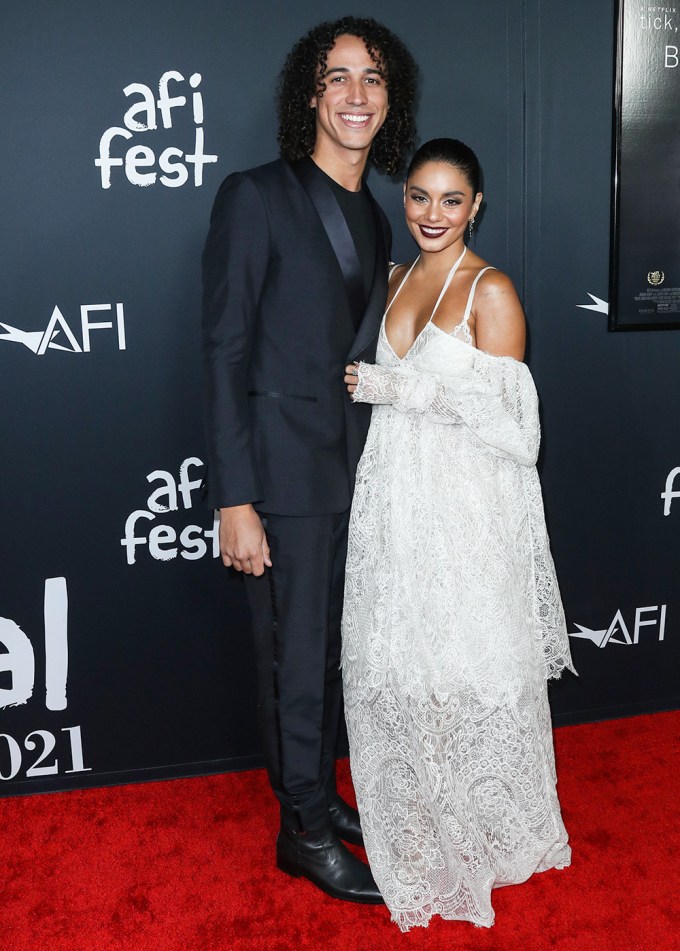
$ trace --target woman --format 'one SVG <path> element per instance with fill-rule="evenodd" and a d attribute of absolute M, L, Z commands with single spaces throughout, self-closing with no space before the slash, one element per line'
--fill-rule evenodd
<path fill-rule="evenodd" d="M 437 139 L 422 145 L 411 163 L 404 191 L 405 220 L 421 252 L 413 264 L 397 266 L 390 277 L 390 299 L 380 333 L 376 365 L 347 366 L 345 381 L 354 400 L 376 404 L 366 447 L 359 468 L 351 519 L 343 627 L 343 677 L 352 769 L 367 851 L 374 877 L 400 929 L 427 924 L 432 914 L 492 926 L 491 888 L 526 880 L 533 872 L 570 864 L 570 851 L 557 800 L 546 680 L 572 668 L 563 611 L 549 548 L 535 463 L 539 444 L 538 399 L 524 356 L 525 330 L 523 311 L 510 280 L 466 248 L 464 241 L 482 202 L 475 153 L 457 140 Z"/>

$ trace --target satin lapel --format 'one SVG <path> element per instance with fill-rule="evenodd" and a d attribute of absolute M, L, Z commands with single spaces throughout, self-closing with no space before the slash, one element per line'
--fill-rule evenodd
<path fill-rule="evenodd" d="M 388 282 L 389 249 L 387 245 L 387 239 L 376 203 L 371 194 L 367 189 L 375 214 L 378 239 L 374 277 L 369 300 L 362 320 L 347 358 L 348 362 L 352 361 L 367 348 L 378 332 L 386 306 Z"/>
<path fill-rule="evenodd" d="M 323 180 L 311 158 L 307 158 L 291 164 L 291 168 L 305 190 L 317 211 L 341 269 L 352 314 L 360 317 L 366 309 L 366 301 L 361 267 L 353 239 L 339 205 L 332 191 Z"/>

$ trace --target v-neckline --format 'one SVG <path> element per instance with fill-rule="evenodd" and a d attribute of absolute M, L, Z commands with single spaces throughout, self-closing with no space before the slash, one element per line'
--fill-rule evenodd
<path fill-rule="evenodd" d="M 460 322 L 452 332 L 445 331 L 435 323 L 429 321 L 421 330 L 403 357 L 399 357 L 389 340 L 386 332 L 384 320 L 382 326 L 383 338 L 391 353 L 399 363 L 403 363 L 407 358 L 417 343 L 423 335 L 428 326 L 431 326 L 443 336 L 450 339 L 463 346 L 474 350 L 478 353 L 484 353 L 484 351 L 480 351 L 473 343 L 464 341 L 459 337 L 455 336 L 455 331 L 460 326 Z"/>
<path fill-rule="evenodd" d="M 433 318 L 453 278 L 467 251 L 468 247 L 464 246 L 463 251 L 450 269 L 430 316 L 427 321 L 415 337 L 405 352 L 401 357 L 397 354 L 387 335 L 386 320 L 388 313 L 408 279 L 415 266 L 420 259 L 421 255 L 416 258 L 402 279 L 383 316 L 383 332 L 386 340 L 393 354 L 400 362 L 406 359 L 425 330 L 431 324 L 444 333 L 447 333 L 433 323 Z"/>

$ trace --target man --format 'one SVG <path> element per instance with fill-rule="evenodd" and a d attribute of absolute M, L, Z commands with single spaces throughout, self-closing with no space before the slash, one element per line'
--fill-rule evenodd
<path fill-rule="evenodd" d="M 386 298 L 390 235 L 388 223 L 363 182 L 368 156 L 379 170 L 397 174 L 415 137 L 412 114 L 417 68 L 397 37 L 373 20 L 349 17 L 316 27 L 293 47 L 280 77 L 279 138 L 283 159 L 227 178 L 217 194 L 204 255 L 204 334 L 207 375 L 208 499 L 220 512 L 220 546 L 224 564 L 244 573 L 256 644 L 260 723 L 268 774 L 281 808 L 281 828 L 277 841 L 277 866 L 294 876 L 303 875 L 334 897 L 371 904 L 382 900 L 368 869 L 341 842 L 362 843 L 358 814 L 339 798 L 335 784 L 335 754 L 341 708 L 340 631 L 348 518 L 355 472 L 369 426 L 370 408 L 351 403 L 343 385 L 344 365 L 353 360 L 372 361 Z"/>

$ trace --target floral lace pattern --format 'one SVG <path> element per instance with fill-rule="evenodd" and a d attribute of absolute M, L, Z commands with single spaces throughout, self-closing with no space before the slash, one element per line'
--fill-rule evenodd
<path fill-rule="evenodd" d="M 570 851 L 557 800 L 546 680 L 572 668 L 565 622 L 545 526 L 540 486 L 535 468 L 540 436 L 536 392 L 528 368 L 514 359 L 491 356 L 470 346 L 463 323 L 451 335 L 429 322 L 403 359 L 397 357 L 381 329 L 376 365 L 360 364 L 354 400 L 375 403 L 367 444 L 360 463 L 351 519 L 343 625 L 343 674 L 352 770 L 370 864 L 393 918 L 403 930 L 427 923 L 433 914 L 492 925 L 491 888 L 527 879 L 533 872 L 569 864 Z"/>

